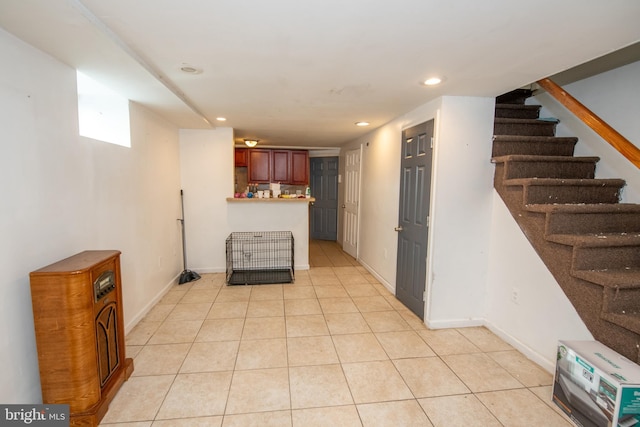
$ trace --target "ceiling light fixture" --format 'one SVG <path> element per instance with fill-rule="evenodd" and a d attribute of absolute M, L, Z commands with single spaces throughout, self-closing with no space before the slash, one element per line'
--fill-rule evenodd
<path fill-rule="evenodd" d="M 254 140 L 244 139 L 245 144 L 249 147 L 254 147 L 258 144 L 258 140 Z"/>
<path fill-rule="evenodd" d="M 423 83 L 423 85 L 428 86 L 434 86 L 440 84 L 442 81 L 442 79 L 438 77 L 433 77 L 426 79 Z"/>
<path fill-rule="evenodd" d="M 202 73 L 202 69 L 197 68 L 193 66 L 186 64 L 185 64 L 179 69 L 182 71 L 189 74 L 198 74 Z"/>
<path fill-rule="evenodd" d="M 362 127 L 369 126 L 370 124 L 369 122 L 363 121 L 358 121 L 360 122 L 356 122 L 355 125 L 358 126 Z"/>
<path fill-rule="evenodd" d="M 216 120 L 219 121 L 223 121 L 221 122 L 228 120 L 224 117 L 217 117 Z"/>

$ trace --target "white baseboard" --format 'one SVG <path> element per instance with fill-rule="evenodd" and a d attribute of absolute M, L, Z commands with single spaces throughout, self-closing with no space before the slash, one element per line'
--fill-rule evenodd
<path fill-rule="evenodd" d="M 156 297 L 149 301 L 138 314 L 131 319 L 125 326 L 125 336 L 133 329 L 164 296 L 171 288 L 173 286 L 178 283 L 180 272 L 156 295 Z"/>
<path fill-rule="evenodd" d="M 555 370 L 555 361 L 548 359 L 523 343 L 486 320 L 481 318 L 475 319 L 456 319 L 432 321 L 426 321 L 425 324 L 430 329 L 446 329 L 484 326 L 501 339 L 548 372 L 553 374 Z"/>
<path fill-rule="evenodd" d="M 395 295 L 395 287 L 389 283 L 383 278 L 370 266 L 365 262 L 360 259 L 356 260 L 371 274 L 390 292 Z"/>
<path fill-rule="evenodd" d="M 534 350 L 489 322 L 485 322 L 484 326 L 521 353 L 547 371 L 552 374 L 555 372 L 555 360 L 544 356 Z"/>
<path fill-rule="evenodd" d="M 219 273 L 224 273 L 226 272 L 226 268 L 222 267 L 222 268 L 215 267 L 212 267 L 208 268 L 198 268 L 190 269 L 193 271 L 200 274 Z"/>
<path fill-rule="evenodd" d="M 435 321 L 425 320 L 425 323 L 428 328 L 433 330 L 442 329 L 460 328 L 471 327 L 485 326 L 485 320 L 480 318 L 472 319 L 474 318 L 466 318 L 462 319 L 457 319 L 439 320 Z"/>

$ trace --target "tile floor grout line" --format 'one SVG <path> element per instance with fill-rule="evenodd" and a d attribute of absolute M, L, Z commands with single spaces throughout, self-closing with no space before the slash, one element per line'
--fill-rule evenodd
<path fill-rule="evenodd" d="M 431 346 L 427 340 L 427 336 L 418 333 L 426 328 L 418 328 L 410 317 L 405 317 L 405 314 L 410 315 L 392 305 L 390 310 L 373 310 L 369 311 L 366 307 L 367 300 L 362 296 L 358 296 L 351 293 L 347 290 L 348 287 L 357 285 L 357 283 L 349 283 L 350 268 L 354 265 L 344 266 L 320 267 L 323 274 L 314 275 L 311 271 L 313 267 L 306 273 L 304 283 L 300 286 L 310 286 L 313 292 L 314 296 L 306 299 L 315 300 L 326 329 L 322 334 L 317 336 L 330 338 L 333 350 L 337 357 L 337 362 L 340 366 L 340 370 L 346 382 L 352 403 L 347 405 L 328 405 L 323 408 L 350 407 L 354 406 L 359 422 L 364 426 L 364 420 L 361 413 L 359 405 L 363 405 L 366 403 L 356 404 L 351 385 L 347 379 L 344 368 L 347 363 L 342 361 L 338 353 L 336 345 L 335 337 L 346 334 L 344 332 L 338 333 L 339 329 L 332 331 L 329 327 L 327 316 L 331 317 L 332 314 L 351 314 L 340 311 L 336 313 L 329 313 L 331 310 L 328 305 L 323 306 L 320 302 L 323 298 L 318 297 L 316 290 L 316 286 L 336 286 L 336 290 L 339 288 L 348 295 L 340 297 L 354 305 L 356 310 L 353 314 L 357 314 L 362 319 L 369 330 L 366 332 L 359 332 L 356 334 L 372 334 L 376 343 L 383 351 L 386 358 L 384 362 L 388 362 L 392 364 L 396 374 L 400 376 L 401 381 L 410 392 L 412 399 L 383 399 L 371 404 L 377 404 L 387 402 L 414 401 L 419 405 L 421 411 L 433 425 L 436 425 L 427 411 L 426 407 L 420 404 L 419 399 L 432 399 L 440 397 L 457 396 L 464 396 L 468 395 L 473 396 L 480 405 L 493 419 L 501 425 L 504 425 L 490 409 L 486 404 L 477 397 L 480 394 L 496 392 L 508 392 L 514 390 L 519 390 L 526 389 L 529 395 L 535 395 L 537 401 L 544 403 L 547 408 L 553 408 L 548 402 L 544 401 L 541 396 L 534 392 L 531 387 L 527 386 L 515 376 L 515 371 L 513 373 L 504 366 L 498 360 L 494 360 L 489 354 L 498 352 L 479 348 L 477 349 L 478 353 L 473 352 L 469 353 L 465 352 L 460 354 L 481 354 L 490 359 L 521 386 L 511 389 L 488 390 L 484 392 L 473 393 L 461 378 L 457 372 L 452 369 L 450 365 L 446 363 L 441 355 Z M 412 356 L 392 358 L 390 352 L 392 347 L 386 348 L 381 341 L 382 334 L 400 332 L 411 332 L 419 337 L 421 344 L 422 342 L 434 354 L 428 358 L 436 357 L 454 376 L 459 381 L 465 386 L 468 392 L 461 394 L 457 393 L 447 394 L 441 394 L 426 398 L 418 398 L 407 382 L 407 380 L 399 370 L 393 360 L 414 359 L 419 359 L 424 358 L 419 356 Z M 313 314 L 305 313 L 306 309 L 300 311 L 292 314 L 287 314 L 285 302 L 285 289 L 283 286 L 281 296 L 276 299 L 282 300 L 282 314 L 274 317 L 282 318 L 284 325 L 284 342 L 289 398 L 289 409 L 284 411 L 288 414 L 291 425 L 294 425 L 293 392 L 291 380 L 291 370 L 296 367 L 291 366 L 291 359 L 289 354 L 290 346 L 289 340 L 298 337 L 289 337 L 289 326 L 286 319 L 301 316 L 309 316 Z M 240 354 L 240 344 L 244 341 L 251 341 L 251 339 L 243 337 L 247 320 L 250 314 L 249 309 L 249 305 L 252 300 L 252 296 L 258 296 L 257 290 L 258 286 L 251 286 L 246 302 L 246 307 L 242 321 L 242 328 L 240 332 L 240 336 L 237 341 L 238 345 L 233 361 L 233 365 L 229 387 L 226 396 L 224 408 L 220 422 L 223 423 L 228 416 L 235 415 L 246 415 L 254 413 L 250 412 L 238 414 L 226 414 L 231 395 L 231 388 L 235 374 L 241 371 L 237 370 Z M 384 312 L 391 312 L 400 317 L 402 321 L 408 329 L 401 331 L 378 329 L 371 328 L 371 315 L 369 320 L 363 316 L 366 313 L 381 313 Z M 173 377 L 171 384 L 164 395 L 161 402 L 156 411 L 153 422 L 154 422 L 180 372 L 186 362 L 188 356 L 196 343 L 197 337 L 207 320 L 213 320 L 208 318 L 214 307 L 218 298 L 225 287 L 221 285 L 213 298 L 211 305 L 201 324 L 193 338 L 190 342 L 187 354 L 180 364 L 177 372 Z M 168 319 L 171 313 L 176 309 L 179 304 L 190 304 L 190 301 L 184 301 L 186 294 L 193 289 L 189 289 L 182 295 L 174 306 L 164 317 L 160 323 L 160 325 L 164 324 Z M 137 353 L 138 355 L 142 348 L 164 344 L 149 344 L 153 337 L 158 331 L 159 325 L 149 336 L 142 345 L 134 345 L 140 348 Z M 337 279 L 337 283 L 328 283 L 323 280 L 325 268 L 329 269 L 334 277 Z M 374 286 L 374 283 L 367 282 L 367 285 L 373 286 L 377 293 L 376 297 L 381 295 L 390 305 L 390 299 L 394 294 L 383 294 L 379 288 Z M 316 361 L 303 363 L 302 367 L 311 366 L 327 366 L 326 363 Z M 301 337 L 316 336 L 311 330 L 306 332 L 301 332 Z M 221 340 L 217 339 L 213 342 L 219 342 L 236 341 L 234 340 Z M 462 338 L 469 339 L 462 335 L 458 330 L 454 329 Z M 542 384 L 535 387 L 547 387 L 547 385 Z M 273 412 L 266 410 L 258 412 L 262 413 Z M 317 407 L 310 408 L 300 408 L 301 411 L 305 409 L 313 409 Z M 361 306 L 356 305 L 356 301 L 360 301 Z M 359 274 L 364 275 L 365 273 L 359 271 Z M 347 335 L 353 334 L 353 332 L 348 332 Z M 255 301 L 261 301 L 261 299 L 256 299 Z M 510 351 L 518 352 L 516 349 Z M 326 291 L 331 291 L 327 287 Z M 211 281 L 219 280 L 216 278 Z M 352 362 L 355 363 L 364 363 L 362 362 Z M 384 290 L 388 293 L 388 289 Z M 260 294 L 260 298 L 264 296 Z"/>

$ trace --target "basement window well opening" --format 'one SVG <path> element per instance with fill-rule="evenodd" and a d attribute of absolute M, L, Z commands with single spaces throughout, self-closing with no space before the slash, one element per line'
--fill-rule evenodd
<path fill-rule="evenodd" d="M 118 145 L 131 148 L 129 109 L 129 100 L 82 73 L 77 71 L 78 114 L 79 122 L 79 134 L 85 137 Z"/>

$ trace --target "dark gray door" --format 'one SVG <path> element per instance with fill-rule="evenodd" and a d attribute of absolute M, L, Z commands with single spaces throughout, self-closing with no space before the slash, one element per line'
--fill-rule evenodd
<path fill-rule="evenodd" d="M 338 157 L 312 157 L 310 160 L 310 186 L 311 194 L 316 200 L 310 208 L 310 236 L 312 239 L 337 241 L 337 222 L 338 200 Z"/>
<path fill-rule="evenodd" d="M 402 149 L 400 189 L 399 223 L 397 228 L 398 234 L 398 249 L 396 279 L 396 295 L 401 302 L 422 319 L 424 318 L 424 296 L 426 281 L 426 268 L 428 225 L 432 156 L 432 141 L 434 124 L 432 120 L 402 131 Z"/>

